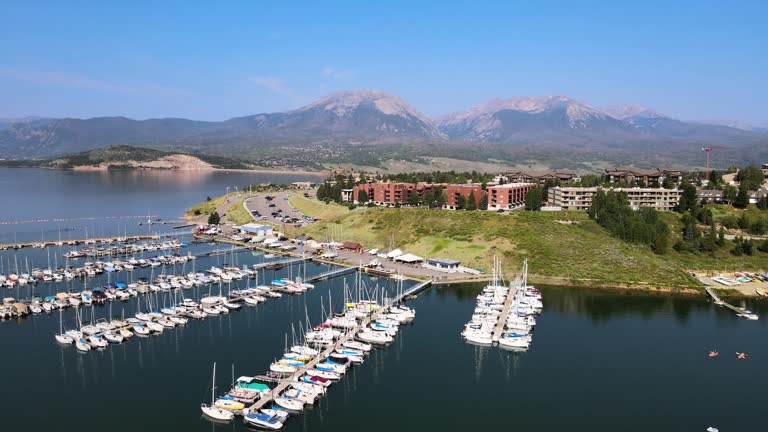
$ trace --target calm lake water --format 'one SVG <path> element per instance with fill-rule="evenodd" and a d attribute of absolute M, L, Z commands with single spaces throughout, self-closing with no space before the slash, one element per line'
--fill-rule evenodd
<path fill-rule="evenodd" d="M 103 219 L 107 217 L 139 216 L 151 214 L 169 220 L 177 220 L 190 206 L 205 200 L 206 196 L 216 197 L 225 193 L 228 186 L 231 190 L 249 185 L 265 182 L 285 184 L 297 181 L 319 181 L 320 177 L 301 175 L 282 175 L 266 173 L 219 172 L 145 171 L 79 172 L 57 170 L 0 168 L 0 243 L 19 241 L 37 241 L 43 238 L 50 240 L 74 238 L 85 238 L 86 228 L 90 237 L 112 235 L 117 232 L 140 233 L 170 231 L 170 226 L 155 225 L 150 228 L 136 226 L 142 219 L 133 218 L 121 219 Z M 61 221 L 13 224 L 8 222 L 54 219 L 97 218 L 93 220 Z"/>
<path fill-rule="evenodd" d="M 458 335 L 472 312 L 480 284 L 432 287 L 411 303 L 418 313 L 414 322 L 402 329 L 392 346 L 375 351 L 334 386 L 319 404 L 288 421 L 284 431 L 423 431 L 427 430 L 616 431 L 702 431 L 712 425 L 724 432 L 764 430 L 767 374 L 766 321 L 747 321 L 700 298 L 650 296 L 613 292 L 543 287 L 545 307 L 537 325 L 532 348 L 526 353 L 511 353 L 498 348 L 482 348 L 465 344 Z M 135 339 L 104 351 L 80 354 L 72 347 L 57 346 L 52 336 L 59 326 L 58 313 L 0 323 L 2 386 L 0 401 L 3 430 L 124 431 L 246 431 L 241 422 L 217 426 L 200 417 L 199 403 L 209 398 L 211 363 L 218 362 L 218 388 L 225 389 L 231 380 L 231 364 L 236 366 L 235 376 L 263 373 L 283 349 L 285 335 L 307 315 L 316 324 L 330 295 L 338 308 L 342 300 L 344 280 L 353 285 L 354 275 L 317 283 L 317 288 L 301 296 L 282 298 L 224 316 L 191 322 L 184 328 L 166 330 L 161 336 Z M 70 188 L 56 189 L 58 197 L 39 186 L 68 173 L 47 172 L 53 177 L 29 183 L 38 185 L 22 201 L 15 189 L 0 188 L 1 201 L 19 200 L 25 210 L 13 210 L 12 218 L 60 216 L 61 212 L 78 216 L 87 212 L 62 203 L 71 200 L 91 211 L 119 206 L 121 211 L 156 212 L 171 218 L 224 183 L 157 184 L 176 192 L 163 194 L 140 186 L 121 185 L 117 178 L 69 179 Z M 241 265 L 263 262 L 263 254 L 240 253 L 233 256 L 201 258 L 194 263 L 197 270 L 235 260 Z M 0 251 L 5 263 L 30 257 L 32 266 L 47 266 L 48 250 Z M 326 271 L 326 266 L 313 264 L 262 273 L 261 279 Z M 112 315 L 135 313 L 137 300 L 112 304 Z M 764 318 L 768 313 L 768 304 L 755 301 L 746 305 Z M 394 288 L 387 280 L 362 278 L 366 286 Z M 181 251 L 198 254 L 221 246 L 193 245 Z M 35 293 L 55 292 L 66 286 L 40 283 Z M 3 288 L 3 296 L 27 297 L 32 288 L 10 291 Z M 207 287 L 184 291 L 185 296 L 207 295 Z M 109 307 L 93 309 L 95 319 L 109 316 Z M 14 176 L 44 176 L 36 171 L 13 170 Z M 64 311 L 65 326 L 74 322 L 73 310 Z M 735 358 L 735 351 L 746 351 L 751 357 L 741 362 Z M 125 273 L 110 276 L 112 282 L 132 279 Z M 134 191 L 121 199 L 111 196 L 121 189 Z M 710 348 L 722 354 L 713 360 L 707 357 Z M 50 254 L 60 254 L 67 248 L 52 248 Z M 91 191 L 89 197 L 80 197 L 81 189 Z M 28 232 L 32 235 L 39 226 L 31 225 Z M 192 270 L 190 263 L 176 272 Z"/>

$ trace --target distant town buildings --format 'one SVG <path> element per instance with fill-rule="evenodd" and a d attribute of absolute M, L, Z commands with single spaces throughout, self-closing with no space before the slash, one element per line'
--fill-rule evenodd
<path fill-rule="evenodd" d="M 605 170 L 605 179 L 610 182 L 624 182 L 629 185 L 633 185 L 639 182 L 646 187 L 658 186 L 662 184 L 667 177 L 675 184 L 679 184 L 682 179 L 682 172 L 678 170 L 654 168 L 655 169 L 645 169 L 621 167 L 614 167 Z"/>
<path fill-rule="evenodd" d="M 548 195 L 548 201 L 550 205 L 558 207 L 564 210 L 589 210 L 594 196 L 598 190 L 606 189 L 626 193 L 630 207 L 634 209 L 645 208 L 653 208 L 660 211 L 672 211 L 678 204 L 681 194 L 680 189 L 648 188 L 613 188 L 591 187 L 555 187 L 549 188 Z"/>
<path fill-rule="evenodd" d="M 543 184 L 548 180 L 556 180 L 563 184 L 569 183 L 575 179 L 576 175 L 574 172 L 562 170 L 551 170 L 547 171 L 517 171 L 505 173 L 504 175 L 510 182 L 525 183 L 534 183 Z"/>

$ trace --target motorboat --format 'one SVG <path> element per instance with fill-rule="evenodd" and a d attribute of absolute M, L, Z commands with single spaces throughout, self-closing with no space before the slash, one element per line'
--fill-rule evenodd
<path fill-rule="evenodd" d="M 230 411 L 237 411 L 241 410 L 245 408 L 244 404 L 236 400 L 230 396 L 225 396 L 220 398 L 215 401 L 214 406 L 223 409 Z"/>
<path fill-rule="evenodd" d="M 83 352 L 87 352 L 91 350 L 91 346 L 84 338 L 80 338 L 75 341 L 75 344 L 78 351 Z"/>
<path fill-rule="evenodd" d="M 108 343 L 105 339 L 98 335 L 92 335 L 85 338 L 85 339 L 89 345 L 90 345 L 94 348 L 106 348 L 108 344 Z"/>
<path fill-rule="evenodd" d="M 286 364 L 276 363 L 272 363 L 270 366 L 270 371 L 280 374 L 287 375 L 294 374 L 297 370 L 296 366 Z"/>
<path fill-rule="evenodd" d="M 148 336 L 150 333 L 150 329 L 145 326 L 142 323 L 138 323 L 132 327 L 133 332 L 138 335 L 141 336 Z"/>
<path fill-rule="evenodd" d="M 259 412 L 255 413 L 251 413 L 244 415 L 244 422 L 249 425 L 268 430 L 278 430 L 282 428 L 283 424 L 281 420 L 283 420 L 274 414 L 268 414 L 264 412 Z"/>
<path fill-rule="evenodd" d="M 334 372 L 329 372 L 316 370 L 312 369 L 308 369 L 305 374 L 310 377 L 319 377 L 328 380 L 332 381 L 336 381 L 340 380 L 341 376 Z"/>
<path fill-rule="evenodd" d="M 357 341 L 346 341 L 342 343 L 342 346 L 349 349 L 356 350 L 364 352 L 370 352 L 372 348 L 373 347 L 369 344 Z"/>
<path fill-rule="evenodd" d="M 298 400 L 284 397 L 278 397 L 274 399 L 274 403 L 281 408 L 289 411 L 298 412 L 302 411 L 304 407 L 304 403 Z"/>
<path fill-rule="evenodd" d="M 123 338 L 118 332 L 117 334 L 110 331 L 104 333 L 104 339 L 109 343 L 115 344 L 119 344 L 123 342 Z"/>

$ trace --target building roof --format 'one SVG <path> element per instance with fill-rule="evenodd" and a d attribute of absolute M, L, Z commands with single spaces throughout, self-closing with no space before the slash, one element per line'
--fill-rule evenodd
<path fill-rule="evenodd" d="M 487 188 L 490 189 L 505 189 L 512 188 L 525 187 L 529 187 L 533 185 L 530 183 L 506 183 L 502 185 L 491 186 Z"/>
<path fill-rule="evenodd" d="M 248 224 L 241 225 L 240 228 L 242 231 L 254 233 L 261 231 L 269 231 L 273 228 L 269 225 L 264 225 L 252 223 L 246 223 Z"/>
<path fill-rule="evenodd" d="M 611 168 L 608 168 L 605 170 L 606 174 L 615 175 L 625 175 L 629 174 L 635 176 L 657 176 L 665 174 L 681 174 L 681 170 L 662 168 L 644 169 L 640 168 L 626 167 L 615 167 Z"/>
<path fill-rule="evenodd" d="M 570 177 L 575 176 L 574 172 L 566 170 L 545 170 L 541 171 L 529 170 L 522 170 L 518 171 L 512 171 L 504 174 L 508 176 L 529 177 L 533 178 L 554 177 Z"/>
<path fill-rule="evenodd" d="M 420 257 L 413 254 L 408 253 L 408 254 L 401 255 L 393 259 L 396 261 L 399 261 L 409 263 L 411 263 L 423 261 L 423 258 Z"/>
<path fill-rule="evenodd" d="M 438 258 L 429 258 L 431 259 L 427 259 L 427 262 L 431 264 L 439 264 L 445 266 L 458 266 L 460 263 L 460 261 Z"/>
<path fill-rule="evenodd" d="M 355 242 L 347 242 L 343 242 L 343 243 L 341 247 L 345 249 L 353 249 L 351 250 L 361 249 L 362 247 L 363 246 L 359 243 Z"/>

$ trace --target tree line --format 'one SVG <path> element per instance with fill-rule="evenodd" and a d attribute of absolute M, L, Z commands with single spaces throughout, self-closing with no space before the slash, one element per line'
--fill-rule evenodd
<path fill-rule="evenodd" d="M 670 233 L 669 226 L 659 217 L 659 213 L 653 208 L 643 208 L 635 211 L 630 208 L 626 193 L 600 190 L 595 193 L 588 213 L 590 218 L 606 229 L 614 236 L 628 242 L 639 243 L 649 245 L 655 253 L 662 254 L 668 250 L 668 246 Z"/>

